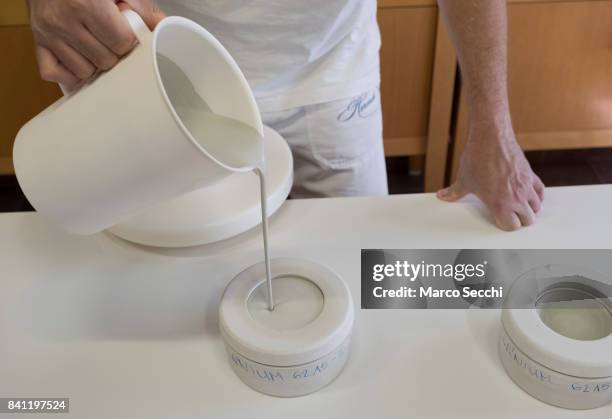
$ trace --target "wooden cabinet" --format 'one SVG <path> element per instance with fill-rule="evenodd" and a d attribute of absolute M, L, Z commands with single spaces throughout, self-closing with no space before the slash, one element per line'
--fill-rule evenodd
<path fill-rule="evenodd" d="M 383 104 L 384 133 L 386 154 L 390 156 L 405 155 L 425 155 L 428 119 L 437 22 L 437 9 L 435 5 L 411 6 L 409 1 L 398 7 L 399 2 L 395 1 L 393 6 L 387 7 L 383 1 L 379 10 L 378 17 L 382 40 L 381 57 L 381 92 Z"/>
<path fill-rule="evenodd" d="M 525 150 L 535 150 L 604 147 L 612 147 L 612 1 L 524 1 L 509 1 L 509 94 L 513 120 L 518 139 Z M 468 112 L 462 91 L 462 99 L 460 103 L 452 174 L 456 174 L 461 153 L 468 135 Z"/>
<path fill-rule="evenodd" d="M 12 146 L 17 132 L 26 122 L 60 97 L 61 93 L 56 85 L 42 81 L 39 76 L 34 53 L 34 46 L 31 33 L 27 23 L 27 12 L 24 0 L 4 0 L 0 6 L 0 54 L 2 61 L 0 68 L 0 175 L 13 173 L 12 160 Z"/>
<path fill-rule="evenodd" d="M 387 156 L 415 156 L 426 155 L 425 176 L 426 190 L 435 190 L 443 185 L 446 165 L 456 65 L 454 52 L 440 18 L 435 0 L 381 0 L 379 4 L 378 19 L 382 38 L 381 59 L 381 83 L 385 152 Z"/>

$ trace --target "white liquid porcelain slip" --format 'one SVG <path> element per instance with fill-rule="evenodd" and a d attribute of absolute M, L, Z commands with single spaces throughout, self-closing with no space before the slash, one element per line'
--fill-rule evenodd
<path fill-rule="evenodd" d="M 221 301 L 219 318 L 220 328 L 228 354 L 231 367 L 243 382 L 257 391 L 270 395 L 282 397 L 293 397 L 305 395 L 321 389 L 339 375 L 347 361 L 354 318 L 352 298 L 344 281 L 334 272 L 324 267 L 305 260 L 284 258 L 271 260 L 275 306 L 273 311 L 268 310 L 265 267 L 263 263 L 252 266 L 238 275 L 227 287 Z"/>
<path fill-rule="evenodd" d="M 500 357 L 506 371 L 516 384 L 534 397 L 547 403 L 569 409 L 592 409 L 612 402 L 612 303 L 611 294 L 612 282 L 601 274 L 574 267 L 555 265 L 548 265 L 528 272 L 520 277 L 513 285 L 507 297 L 502 315 L 502 329 L 499 342 Z"/>

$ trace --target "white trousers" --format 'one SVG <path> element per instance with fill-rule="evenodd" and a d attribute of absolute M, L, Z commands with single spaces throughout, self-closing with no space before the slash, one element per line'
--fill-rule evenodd
<path fill-rule="evenodd" d="M 387 179 L 382 138 L 382 117 L 379 88 L 375 88 L 352 98 L 275 112 L 262 113 L 264 123 L 279 132 L 289 144 L 294 158 L 294 184 L 291 194 L 292 198 L 303 198 L 345 196 L 371 196 L 388 194 Z"/>

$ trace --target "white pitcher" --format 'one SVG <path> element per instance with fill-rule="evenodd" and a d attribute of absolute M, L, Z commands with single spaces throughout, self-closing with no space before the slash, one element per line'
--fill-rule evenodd
<path fill-rule="evenodd" d="M 214 183 L 234 172 L 251 170 L 263 162 L 262 123 L 254 98 L 246 80 L 232 57 L 211 34 L 194 22 L 180 17 L 168 17 L 158 24 L 154 32 L 150 32 L 141 18 L 133 10 L 124 12 L 140 44 L 114 68 L 102 74 L 52 105 L 25 125 L 18 134 L 14 148 L 14 165 L 20 186 L 36 210 L 70 232 L 84 235 L 99 232 L 153 205 Z"/>

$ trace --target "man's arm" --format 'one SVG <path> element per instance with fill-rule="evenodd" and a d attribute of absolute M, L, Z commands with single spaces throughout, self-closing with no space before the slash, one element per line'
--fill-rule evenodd
<path fill-rule="evenodd" d="M 438 0 L 440 10 L 447 24 L 458 55 L 469 106 L 470 132 L 459 170 L 457 181 L 450 187 L 438 192 L 439 198 L 448 201 L 455 201 L 470 193 L 475 194 L 487 205 L 496 224 L 504 230 L 515 230 L 532 224 L 544 198 L 544 185 L 532 170 L 516 140 L 510 114 L 507 89 L 507 9 L 506 0 Z"/>

